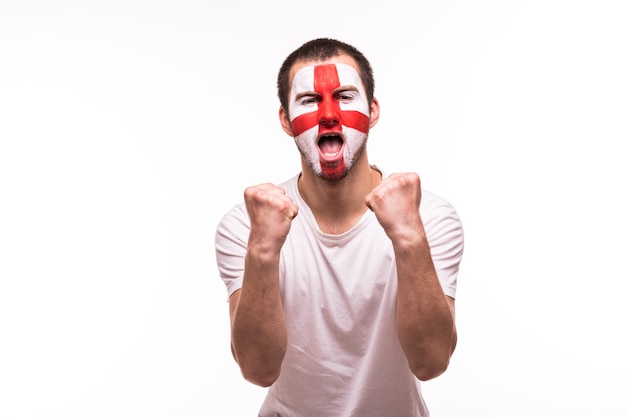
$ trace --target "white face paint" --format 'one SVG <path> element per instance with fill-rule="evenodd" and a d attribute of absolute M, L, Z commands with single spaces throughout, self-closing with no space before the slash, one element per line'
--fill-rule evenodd
<path fill-rule="evenodd" d="M 304 159 L 316 174 L 324 178 L 337 179 L 344 177 L 360 156 L 365 146 L 369 129 L 369 107 L 361 78 L 356 70 L 352 66 L 345 64 L 325 64 L 323 65 L 302 67 L 294 76 L 291 86 L 289 112 L 296 143 Z"/>

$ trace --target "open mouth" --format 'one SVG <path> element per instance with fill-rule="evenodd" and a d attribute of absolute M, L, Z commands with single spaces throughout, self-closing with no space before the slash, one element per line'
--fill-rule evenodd
<path fill-rule="evenodd" d="M 330 161 L 336 159 L 340 154 L 344 143 L 343 138 L 339 135 L 331 135 L 327 134 L 322 136 L 318 141 L 318 147 L 321 154 L 326 160 Z"/>

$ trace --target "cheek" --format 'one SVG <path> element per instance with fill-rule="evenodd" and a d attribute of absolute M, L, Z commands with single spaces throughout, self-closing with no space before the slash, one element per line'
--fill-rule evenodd
<path fill-rule="evenodd" d="M 345 144 L 347 157 L 351 158 L 360 151 L 360 149 L 367 140 L 367 134 L 363 132 L 357 130 L 351 129 L 344 129 L 344 135 L 346 139 L 346 143 Z"/>
<path fill-rule="evenodd" d="M 317 148 L 316 143 L 318 130 L 316 126 L 303 132 L 295 137 L 296 144 L 303 153 L 312 154 L 317 154 Z"/>
<path fill-rule="evenodd" d="M 291 123 L 292 128 L 295 136 L 299 136 L 311 130 L 316 130 L 319 122 L 317 109 L 313 109 L 315 110 L 300 115 L 292 116 Z"/>

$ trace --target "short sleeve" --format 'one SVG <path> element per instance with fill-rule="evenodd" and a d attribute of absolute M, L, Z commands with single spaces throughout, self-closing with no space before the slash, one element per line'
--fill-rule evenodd
<path fill-rule="evenodd" d="M 229 299 L 233 292 L 241 288 L 243 280 L 245 259 L 250 228 L 248 215 L 242 202 L 228 211 L 220 221 L 217 227 L 215 235 L 215 247 L 217 264 L 220 276 L 226 286 L 228 298 Z"/>
<path fill-rule="evenodd" d="M 464 249 L 464 233 L 460 218 L 453 206 L 446 201 L 430 193 L 424 193 L 421 213 L 435 268 L 444 293 L 452 298 L 456 297 L 457 278 Z"/>

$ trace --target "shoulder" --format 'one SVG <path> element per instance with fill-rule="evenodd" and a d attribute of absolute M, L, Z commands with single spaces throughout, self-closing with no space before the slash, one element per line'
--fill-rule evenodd
<path fill-rule="evenodd" d="M 427 190 L 422 190 L 422 198 L 420 206 L 420 213 L 427 228 L 431 228 L 436 224 L 446 224 L 450 227 L 462 229 L 460 216 L 454 206 L 448 201 L 440 196 L 433 193 Z"/>
<path fill-rule="evenodd" d="M 300 176 L 300 173 L 291 178 L 277 185 L 282 188 L 283 188 L 288 196 L 292 198 L 297 197 L 299 197 L 298 184 L 298 180 Z"/>
<path fill-rule="evenodd" d="M 460 217 L 453 205 L 446 200 L 439 196 L 427 191 L 422 193 L 422 203 L 420 207 L 420 213 L 428 240 L 431 247 L 431 252 L 434 261 L 441 263 L 446 259 L 456 265 L 461 259 L 464 249 L 464 232 L 462 223 Z"/>
<path fill-rule="evenodd" d="M 420 207 L 426 212 L 439 211 L 449 211 L 457 213 L 454 207 L 449 201 L 438 195 L 433 193 L 428 190 L 422 190 L 422 198 Z"/>
<path fill-rule="evenodd" d="M 246 210 L 244 202 L 240 202 L 231 208 L 222 216 L 217 225 L 215 233 L 215 240 L 217 245 L 226 244 L 227 241 L 238 241 L 239 244 L 243 244 L 247 239 L 249 233 L 250 225 L 249 217 Z"/>

